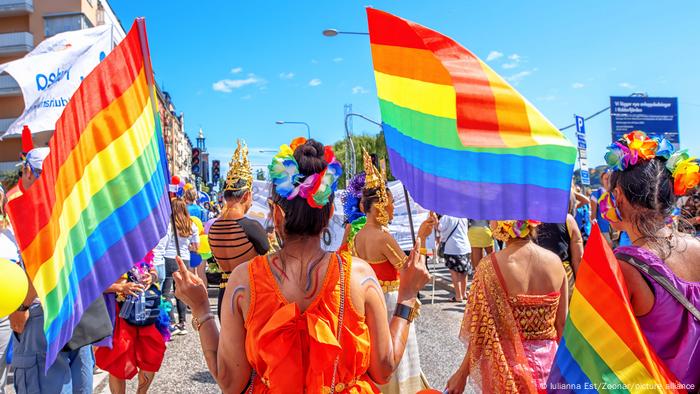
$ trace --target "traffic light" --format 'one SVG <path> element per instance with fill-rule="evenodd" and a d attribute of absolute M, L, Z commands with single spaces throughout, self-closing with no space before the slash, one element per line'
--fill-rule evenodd
<path fill-rule="evenodd" d="M 216 184 L 219 182 L 220 176 L 220 161 L 218 160 L 213 160 L 212 163 L 212 183 Z"/>
<path fill-rule="evenodd" d="M 196 148 L 192 148 L 192 172 L 195 177 L 199 177 L 201 176 L 200 165 L 200 149 Z"/>

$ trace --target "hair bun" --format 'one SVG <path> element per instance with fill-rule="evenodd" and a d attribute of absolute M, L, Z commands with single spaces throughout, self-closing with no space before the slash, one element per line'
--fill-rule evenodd
<path fill-rule="evenodd" d="M 316 140 L 310 139 L 303 144 L 298 146 L 294 152 L 294 156 L 299 166 L 299 172 L 304 175 L 308 175 L 322 171 L 327 165 L 324 159 L 324 146 Z"/>

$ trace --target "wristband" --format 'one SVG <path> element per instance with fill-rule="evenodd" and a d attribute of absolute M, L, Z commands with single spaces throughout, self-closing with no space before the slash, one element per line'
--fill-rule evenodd
<path fill-rule="evenodd" d="M 394 313 L 394 316 L 401 318 L 408 321 L 410 323 L 418 316 L 419 312 L 419 304 L 417 303 L 413 308 L 401 303 L 397 303 Z"/>

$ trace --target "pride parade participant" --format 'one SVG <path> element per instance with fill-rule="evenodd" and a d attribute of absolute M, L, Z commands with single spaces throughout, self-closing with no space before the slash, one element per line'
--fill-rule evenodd
<path fill-rule="evenodd" d="M 225 204 L 221 214 L 211 225 L 208 232 L 209 243 L 214 257 L 223 272 L 218 297 L 217 314 L 221 319 L 222 302 L 231 272 L 239 265 L 259 255 L 264 255 L 268 252 L 269 244 L 266 231 L 257 221 L 244 217 L 252 205 L 252 171 L 248 159 L 248 148 L 239 141 L 233 156 L 229 164 L 229 169 L 223 193 Z"/>
<path fill-rule="evenodd" d="M 460 333 L 460 337 L 468 347 L 461 365 L 448 382 L 446 392 L 450 394 L 463 393 L 468 376 L 475 392 L 494 393 L 537 393 L 540 388 L 545 386 L 557 348 L 557 343 L 563 332 L 567 312 L 568 298 L 568 283 L 561 260 L 553 253 L 537 245 L 535 230 L 538 223 L 531 221 L 506 221 L 492 222 L 491 227 L 495 238 L 506 243 L 505 248 L 484 258 L 477 267 Z"/>
<path fill-rule="evenodd" d="M 257 257 L 251 262 L 242 264 L 235 269 L 229 281 L 230 291 L 226 292 L 222 310 L 221 335 L 209 311 L 209 303 L 203 283 L 183 266 L 176 276 L 178 295 L 191 306 L 205 357 L 210 371 L 223 391 L 227 393 L 254 392 L 362 393 L 377 392 L 374 382 L 386 383 L 403 356 L 408 332 L 415 313 L 416 292 L 430 279 L 423 259 L 415 249 L 404 266 L 395 315 L 389 323 L 381 288 L 373 271 L 367 263 L 346 253 L 329 253 L 320 248 L 320 234 L 331 218 L 337 180 L 342 171 L 331 149 L 314 140 L 299 138 L 290 145 L 283 145 L 270 166 L 272 215 L 275 228 L 283 242 L 277 254 Z"/>
<path fill-rule="evenodd" d="M 393 318 L 391 313 L 400 301 L 399 289 L 404 279 L 403 271 L 408 260 L 397 242 L 385 228 L 394 216 L 393 196 L 386 188 L 384 176 L 375 168 L 369 155 L 364 151 L 365 179 L 361 205 L 366 217 L 366 223 L 354 238 L 353 242 L 349 245 L 356 255 L 369 263 L 379 280 L 387 308 L 389 321 Z M 406 340 L 406 351 L 390 381 L 381 387 L 382 393 L 413 393 L 428 388 L 426 380 L 421 371 L 418 345 L 414 327 L 410 326 Z M 436 216 L 432 215 L 421 225 L 418 234 L 422 246 L 437 223 Z"/>
<path fill-rule="evenodd" d="M 672 226 L 666 226 L 666 219 L 671 216 L 677 198 L 697 189 L 700 178 L 700 163 L 697 158 L 691 158 L 686 151 L 674 152 L 673 146 L 665 139 L 651 139 L 644 132 L 634 131 L 609 146 L 605 158 L 611 169 L 609 192 L 601 197 L 599 205 L 602 214 L 616 231 L 626 231 L 633 245 L 615 249 L 627 287 L 633 311 L 647 340 L 673 375 L 692 392 L 700 389 L 700 331 L 700 275 L 700 241 L 692 235 L 681 233 Z"/>

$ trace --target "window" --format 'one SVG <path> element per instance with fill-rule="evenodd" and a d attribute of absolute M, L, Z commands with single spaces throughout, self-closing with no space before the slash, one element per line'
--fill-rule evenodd
<path fill-rule="evenodd" d="M 73 13 L 71 14 L 49 15 L 44 17 L 45 31 L 45 35 L 47 38 L 63 32 L 83 29 L 93 27 L 91 23 L 83 13 Z"/>

